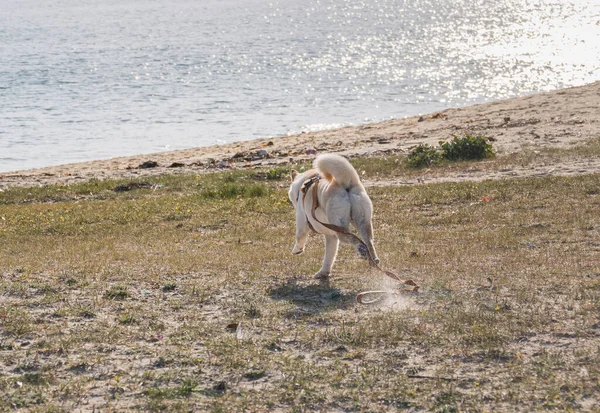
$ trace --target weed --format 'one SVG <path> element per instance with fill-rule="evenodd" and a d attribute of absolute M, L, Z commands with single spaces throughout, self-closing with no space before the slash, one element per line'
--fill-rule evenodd
<path fill-rule="evenodd" d="M 447 160 L 452 161 L 478 160 L 482 159 L 491 158 L 495 156 L 492 146 L 486 137 L 471 135 L 467 135 L 463 137 L 454 136 L 450 142 L 441 141 L 440 145 L 442 152 L 442 157 Z"/>
<path fill-rule="evenodd" d="M 445 392 L 436 396 L 435 403 L 436 408 L 435 411 L 439 413 L 458 413 L 457 399 L 457 395 L 453 392 Z"/>
<path fill-rule="evenodd" d="M 418 168 L 429 167 L 433 166 L 437 164 L 442 160 L 442 156 L 433 146 L 426 144 L 421 144 L 411 149 L 410 153 L 408 154 L 407 161 L 409 167 L 414 168 Z"/>
<path fill-rule="evenodd" d="M 21 377 L 19 381 L 23 383 L 25 383 L 36 386 L 44 386 L 49 384 L 49 382 L 47 378 L 41 373 L 37 372 L 33 373 L 27 373 L 22 376 Z"/>
<path fill-rule="evenodd" d="M 196 388 L 199 385 L 190 379 L 185 379 L 180 385 L 176 387 L 158 388 L 152 388 L 144 390 L 144 394 L 152 399 L 158 400 L 163 399 L 170 399 L 178 397 L 189 397 Z"/>
<path fill-rule="evenodd" d="M 113 300 L 123 300 L 129 297 L 129 293 L 127 287 L 120 285 L 114 285 L 116 286 L 111 286 L 111 288 L 105 292 L 104 297 L 105 298 Z"/>
<path fill-rule="evenodd" d="M 119 323 L 125 325 L 129 325 L 134 324 L 138 322 L 138 318 L 133 314 L 129 312 L 127 312 L 119 315 Z"/>
<path fill-rule="evenodd" d="M 263 370 L 254 370 L 248 372 L 244 374 L 244 376 L 247 380 L 252 381 L 258 380 L 266 376 L 266 372 Z"/>
<path fill-rule="evenodd" d="M 76 279 L 72 277 L 65 279 L 65 281 L 64 281 L 66 285 L 72 287 L 77 285 L 78 283 L 77 279 Z"/>
<path fill-rule="evenodd" d="M 250 318 L 259 318 L 261 315 L 262 314 L 259 307 L 252 305 L 251 305 L 246 309 L 245 314 L 246 316 Z"/>
<path fill-rule="evenodd" d="M 0 326 L 1 330 L 5 335 L 17 338 L 23 337 L 25 336 L 34 330 L 33 320 L 29 312 L 19 308 L 0 308 Z"/>
<path fill-rule="evenodd" d="M 96 315 L 92 307 L 83 305 L 75 308 L 75 313 L 77 316 L 85 318 L 90 319 L 94 318 Z"/>
<path fill-rule="evenodd" d="M 171 292 L 177 289 L 177 284 L 173 282 L 168 282 L 164 284 L 163 283 L 162 290 L 164 292 Z"/>
<path fill-rule="evenodd" d="M 279 168 L 275 169 L 270 169 L 266 174 L 266 179 L 269 180 L 281 180 L 283 175 L 287 173 L 287 169 Z"/>

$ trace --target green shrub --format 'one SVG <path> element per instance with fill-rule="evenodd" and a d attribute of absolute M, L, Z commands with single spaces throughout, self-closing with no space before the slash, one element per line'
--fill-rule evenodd
<path fill-rule="evenodd" d="M 467 135 L 463 137 L 454 137 L 452 141 L 448 142 L 441 141 L 440 144 L 442 151 L 442 157 L 450 161 L 469 160 L 476 160 L 494 157 L 495 155 L 491 144 L 489 143 L 487 138 L 482 136 Z"/>
<path fill-rule="evenodd" d="M 429 167 L 439 163 L 442 158 L 440 153 L 432 146 L 427 144 L 421 144 L 417 146 L 410 149 L 412 149 L 408 156 L 408 165 L 413 168 Z"/>

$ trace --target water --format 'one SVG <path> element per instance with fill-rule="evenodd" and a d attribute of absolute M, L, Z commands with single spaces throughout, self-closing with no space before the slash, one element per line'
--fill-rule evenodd
<path fill-rule="evenodd" d="M 389 119 L 597 81 L 600 73 L 600 1 L 563 0 L 362 0 L 272 0 L 1 0 L 0 5 L 0 171 L 6 171 L 230 142 Z"/>

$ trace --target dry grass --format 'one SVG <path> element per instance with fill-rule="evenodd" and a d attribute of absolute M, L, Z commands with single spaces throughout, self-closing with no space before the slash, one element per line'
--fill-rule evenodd
<path fill-rule="evenodd" d="M 115 193 L 112 189 L 123 182 L 93 182 L 79 186 L 8 190 L 0 195 L 0 275 L 0 410 L 61 411 L 385 411 L 530 411 L 535 410 L 598 411 L 600 381 L 600 175 L 442 184 L 405 187 L 374 187 L 369 190 L 375 206 L 377 245 L 383 265 L 422 284 L 420 295 L 399 298 L 377 307 L 360 307 L 353 302 L 356 292 L 389 284 L 350 249 L 342 246 L 332 281 L 321 285 L 309 278 L 320 266 L 323 242 L 314 235 L 304 256 L 292 256 L 294 214 L 286 199 L 286 177 L 278 170 L 260 174 L 245 172 L 154 178 L 150 187 Z M 393 159 L 358 159 L 354 163 L 370 177 L 393 175 L 403 168 Z"/>
<path fill-rule="evenodd" d="M 438 165 L 428 168 L 409 168 L 405 155 L 396 155 L 381 157 L 375 162 L 368 158 L 353 159 L 353 162 L 364 175 L 377 185 L 388 184 L 392 181 L 399 182 L 406 182 L 412 180 L 444 178 L 448 176 L 461 177 L 468 176 L 473 173 L 487 174 L 489 176 L 499 176 L 499 174 L 511 174 L 511 172 L 520 171 L 518 175 L 527 176 L 532 174 L 527 172 L 536 169 L 553 170 L 555 175 L 562 175 L 563 167 L 576 165 L 577 169 L 581 170 L 594 168 L 586 168 L 586 164 L 597 160 L 600 156 L 600 137 L 574 145 L 566 149 L 562 148 L 535 146 L 525 146 L 520 151 L 513 153 L 506 153 L 500 152 L 497 157 L 480 162 L 451 162 L 443 159 Z M 539 171 L 536 175 L 540 175 Z"/>

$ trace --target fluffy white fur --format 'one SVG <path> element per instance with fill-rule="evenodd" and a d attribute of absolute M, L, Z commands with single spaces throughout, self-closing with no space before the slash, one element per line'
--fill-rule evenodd
<path fill-rule="evenodd" d="M 354 245 L 363 258 L 367 258 L 368 253 L 379 263 L 373 243 L 372 217 L 373 211 L 372 203 L 364 188 L 356 171 L 347 159 L 335 154 L 324 154 L 317 157 L 313 163 L 314 168 L 300 174 L 292 170 L 292 182 L 288 195 L 296 211 L 296 242 L 291 253 L 298 254 L 303 253 L 310 232 L 309 221 L 316 232 L 323 234 L 325 238 L 325 254 L 322 267 L 315 275 L 316 278 L 325 278 L 330 275 L 337 253 L 339 241 Z M 304 197 L 301 189 L 305 181 L 317 175 L 321 175 L 321 179 L 318 184 L 318 207 L 316 211 L 316 216 L 319 221 L 339 226 L 349 231 L 351 222 L 356 229 L 360 237 L 365 243 L 369 251 L 365 251 L 363 246 L 352 237 L 332 230 L 323 226 L 313 219 L 311 213 L 313 202 L 313 191 L 311 186 Z"/>

